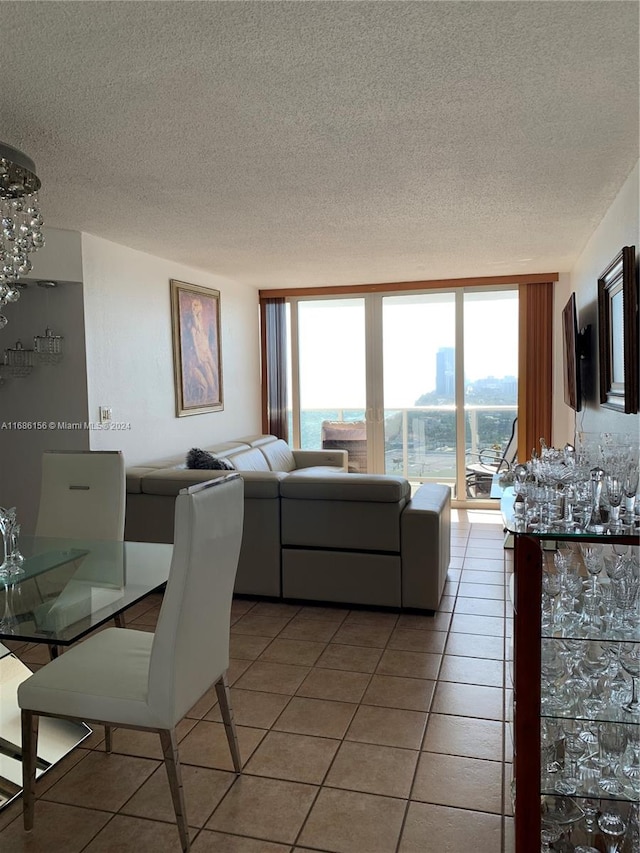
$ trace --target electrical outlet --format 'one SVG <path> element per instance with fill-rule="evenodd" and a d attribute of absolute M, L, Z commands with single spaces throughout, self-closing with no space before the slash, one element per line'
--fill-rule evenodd
<path fill-rule="evenodd" d="M 100 423 L 104 423 L 112 421 L 112 407 L 104 407 L 100 406 L 99 409 L 99 417 Z"/>

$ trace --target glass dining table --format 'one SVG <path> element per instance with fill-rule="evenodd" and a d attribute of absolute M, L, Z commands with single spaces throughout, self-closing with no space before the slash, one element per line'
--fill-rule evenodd
<path fill-rule="evenodd" d="M 31 670 L 11 651 L 20 643 L 48 644 L 52 656 L 112 620 L 121 625 L 128 609 L 162 587 L 168 579 L 173 547 L 169 544 L 45 538 L 22 536 L 18 543 L 24 559 L 20 572 L 0 576 L 0 809 L 9 804 L 21 791 L 21 747 L 20 712 L 17 702 L 17 690 L 20 683 L 30 676 Z M 42 717 L 38 747 L 37 774 L 43 773 L 92 733 L 86 724 Z"/>

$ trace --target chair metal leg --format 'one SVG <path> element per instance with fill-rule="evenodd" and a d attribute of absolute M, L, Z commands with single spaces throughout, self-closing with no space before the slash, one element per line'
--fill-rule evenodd
<path fill-rule="evenodd" d="M 183 786 L 182 782 L 175 731 L 176 730 L 163 730 L 159 732 L 168 779 L 177 822 L 178 830 L 183 852 L 188 853 L 190 845 Z"/>
<path fill-rule="evenodd" d="M 220 706 L 222 717 L 235 771 L 240 774 L 242 770 L 242 764 L 236 730 L 232 711 L 228 681 L 226 671 L 215 684 L 216 691 Z"/>
<path fill-rule="evenodd" d="M 111 755 L 112 749 L 112 729 L 110 725 L 105 725 L 105 752 Z"/>
<path fill-rule="evenodd" d="M 124 617 L 125 616 L 121 613 L 114 615 L 114 623 L 116 627 L 120 628 L 124 628 L 126 627 Z"/>
<path fill-rule="evenodd" d="M 23 786 L 23 824 L 26 831 L 32 830 L 34 821 L 36 766 L 39 716 L 30 711 L 22 709 L 21 716 L 22 738 L 22 764 Z"/>

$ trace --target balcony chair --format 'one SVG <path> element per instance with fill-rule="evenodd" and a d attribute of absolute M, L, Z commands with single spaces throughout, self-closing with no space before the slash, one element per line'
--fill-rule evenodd
<path fill-rule="evenodd" d="M 235 473 L 179 491 L 175 511 L 175 540 L 170 574 L 155 633 L 111 627 L 85 640 L 44 666 L 19 686 L 18 703 L 22 711 L 23 784 L 23 814 L 25 830 L 33 828 L 38 721 L 42 715 L 106 725 L 106 752 L 111 752 L 111 726 L 159 732 L 183 852 L 189 850 L 189 836 L 175 731 L 176 725 L 214 682 L 235 770 L 241 773 L 241 761 L 231 709 L 226 674 L 229 663 L 230 610 L 243 528 L 243 480 Z"/>
<path fill-rule="evenodd" d="M 518 443 L 517 428 L 517 416 L 513 422 L 509 439 L 502 450 L 494 448 L 481 449 L 474 459 L 477 460 L 466 465 L 466 487 L 467 497 L 474 498 L 489 496 L 494 475 L 508 471 L 517 458 L 517 447 Z"/>
<path fill-rule="evenodd" d="M 124 456 L 120 451 L 44 451 L 42 461 L 42 474 L 39 510 L 36 528 L 36 536 L 104 540 L 123 540 L 126 496 Z"/>

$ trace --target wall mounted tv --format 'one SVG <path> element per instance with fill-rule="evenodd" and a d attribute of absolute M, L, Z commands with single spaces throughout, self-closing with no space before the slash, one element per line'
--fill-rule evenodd
<path fill-rule="evenodd" d="M 581 349 L 578 331 L 578 323 L 575 293 L 572 293 L 570 298 L 563 310 L 563 353 L 564 375 L 564 397 L 565 403 L 578 413 L 582 407 L 582 396 L 580 363 Z"/>

